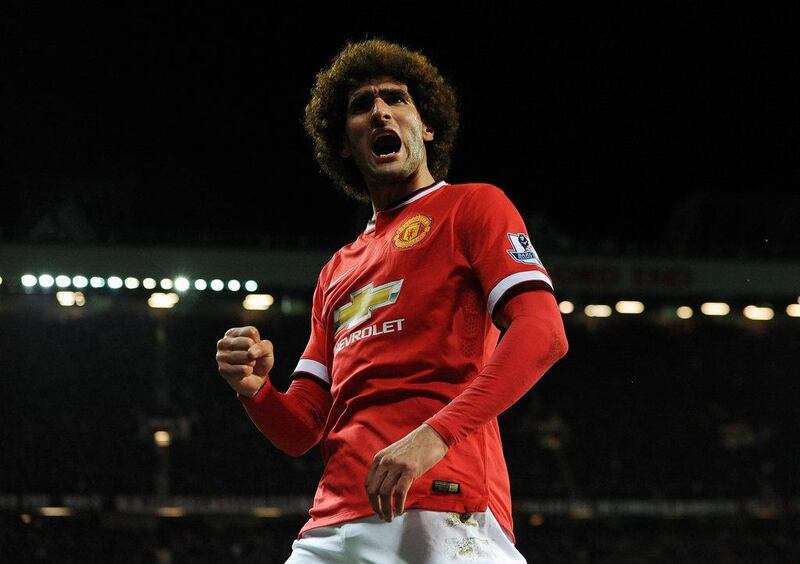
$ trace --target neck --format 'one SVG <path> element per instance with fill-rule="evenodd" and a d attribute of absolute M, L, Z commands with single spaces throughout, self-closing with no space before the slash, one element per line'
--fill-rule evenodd
<path fill-rule="evenodd" d="M 419 189 L 435 183 L 434 179 L 426 167 L 423 169 L 419 170 L 413 175 L 398 182 L 368 182 L 367 187 L 369 191 L 373 207 L 373 211 L 381 211 L 390 207 L 392 203 L 400 200 Z"/>

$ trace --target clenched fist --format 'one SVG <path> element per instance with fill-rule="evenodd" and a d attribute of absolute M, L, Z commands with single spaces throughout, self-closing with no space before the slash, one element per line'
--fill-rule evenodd
<path fill-rule="evenodd" d="M 258 330 L 254 327 L 230 328 L 222 339 L 218 341 L 216 357 L 219 373 L 235 391 L 244 396 L 251 397 L 255 395 L 264 383 L 274 363 L 273 345 L 269 340 L 261 340 Z"/>

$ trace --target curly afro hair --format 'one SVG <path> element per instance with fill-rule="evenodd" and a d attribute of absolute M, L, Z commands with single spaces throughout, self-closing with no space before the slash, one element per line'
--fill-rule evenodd
<path fill-rule="evenodd" d="M 319 72 L 305 111 L 304 127 L 314 142 L 316 160 L 324 173 L 347 195 L 364 202 L 370 202 L 366 184 L 352 159 L 340 157 L 346 116 L 347 97 L 350 91 L 372 78 L 388 76 L 406 85 L 423 120 L 435 133 L 434 141 L 426 143 L 428 167 L 435 179 L 445 178 L 450 165 L 450 156 L 458 128 L 459 117 L 456 106 L 456 95 L 454 89 L 441 75 L 438 70 L 423 54 L 377 38 L 361 42 L 349 43 L 335 56 L 330 65 Z"/>

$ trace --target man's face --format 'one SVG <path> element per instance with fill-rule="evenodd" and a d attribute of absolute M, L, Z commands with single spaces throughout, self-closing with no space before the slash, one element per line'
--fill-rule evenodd
<path fill-rule="evenodd" d="M 378 77 L 363 84 L 350 92 L 348 99 L 346 124 L 341 157 L 352 157 L 367 183 L 401 183 L 423 168 L 427 173 L 427 160 L 424 142 L 433 140 L 435 134 L 424 123 L 405 85 L 389 77 Z"/>

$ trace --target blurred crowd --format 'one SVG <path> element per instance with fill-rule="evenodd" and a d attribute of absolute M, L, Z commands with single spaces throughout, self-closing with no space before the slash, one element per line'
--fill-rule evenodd
<path fill-rule="evenodd" d="M 515 497 L 547 498 L 604 497 L 664 498 L 777 497 L 799 495 L 800 462 L 792 447 L 800 429 L 797 379 L 800 361 L 793 351 L 800 330 L 784 322 L 752 330 L 736 324 L 705 321 L 660 324 L 643 319 L 620 318 L 582 323 L 567 320 L 571 353 L 499 419 Z M 36 316 L 4 313 L 4 321 L 15 330 L 0 334 L 0 348 L 20 371 L 0 379 L 4 401 L 0 430 L 6 463 L 0 466 L 1 492 L 153 494 L 161 455 L 152 435 L 165 420 L 173 438 L 168 450 L 170 494 L 225 495 L 312 494 L 323 464 L 318 448 L 294 459 L 275 449 L 253 426 L 233 393 L 215 371 L 214 345 L 228 327 L 245 321 L 197 314 L 186 317 L 108 313 L 83 318 L 44 322 Z M 307 319 L 270 313 L 259 323 L 263 334 L 275 342 L 277 361 L 271 375 L 278 388 L 284 388 L 307 339 Z"/>
<path fill-rule="evenodd" d="M 758 326 L 704 319 L 668 323 L 639 318 L 580 320 L 566 317 L 571 352 L 500 419 L 514 500 L 625 499 L 770 499 L 787 508 L 800 493 L 800 463 L 793 439 L 800 435 L 797 377 L 800 361 L 794 351 L 800 329 L 787 322 Z M 0 417 L 3 462 L 0 466 L 0 494 L 192 495 L 213 496 L 312 496 L 323 466 L 318 448 L 293 459 L 269 444 L 252 425 L 232 391 L 216 373 L 215 343 L 229 326 L 254 321 L 275 344 L 277 361 L 271 377 L 283 389 L 307 339 L 308 319 L 269 311 L 259 319 L 233 319 L 217 314 L 116 313 L 111 309 L 78 316 L 2 311 L 3 324 L 15 330 L 0 332 L 0 349 L 12 368 L 0 380 L 3 407 Z M 522 552 L 541 562 L 799 562 L 797 514 L 787 511 L 764 520 L 745 515 L 670 520 L 651 517 L 582 520 L 546 516 L 533 527 L 526 512 L 515 514 Z M 62 520 L 37 517 L 23 524 L 17 511 L 2 511 L 4 562 L 40 561 L 81 562 L 280 562 L 304 519 L 295 515 L 246 525 L 187 518 L 145 529 L 90 514 Z M 167 427 L 173 435 L 169 448 L 155 446 L 153 432 Z"/>
<path fill-rule="evenodd" d="M 223 213 L 212 222 L 207 218 L 220 215 L 221 202 L 195 198 L 181 198 L 174 185 L 144 190 L 135 176 L 105 177 L 59 175 L 23 175 L 4 185 L 7 206 L 0 208 L 0 244 L 37 244 L 227 246 L 239 248 L 280 249 L 310 248 L 331 251 L 354 239 L 363 229 L 372 212 L 368 207 L 339 198 L 335 218 L 306 209 L 310 222 L 320 222 L 321 228 L 311 232 L 294 228 L 294 215 L 270 216 L 269 222 L 256 223 L 256 230 L 242 230 Z M 784 190 L 770 184 L 740 192 L 717 189 L 687 191 L 659 203 L 658 210 L 633 201 L 623 214 L 612 197 L 593 212 L 615 228 L 602 230 L 592 219 L 526 204 L 522 190 L 513 195 L 537 248 L 547 252 L 547 256 L 585 254 L 612 256 L 658 256 L 723 259 L 738 258 L 784 260 L 800 258 L 800 195 L 790 189 L 798 182 L 792 178 Z M 541 190 L 568 191 L 564 186 L 542 186 Z M 182 213 L 175 213 L 175 206 L 182 206 Z"/>
<path fill-rule="evenodd" d="M 721 523 L 695 519 L 670 522 L 626 519 L 600 522 L 553 519 L 533 528 L 523 523 L 517 525 L 517 547 L 529 562 L 552 564 L 701 564 L 788 564 L 800 562 L 800 548 L 797 538 L 800 522 L 725 521 Z M 291 552 L 291 542 L 301 524 L 298 520 L 281 520 L 259 525 L 214 524 L 202 521 L 183 521 L 179 523 L 161 523 L 149 528 L 105 526 L 95 521 L 36 521 L 28 526 L 7 518 L 0 528 L 0 557 L 5 564 L 37 562 L 127 564 L 206 564 L 226 562 L 238 564 L 282 564 Z"/>

